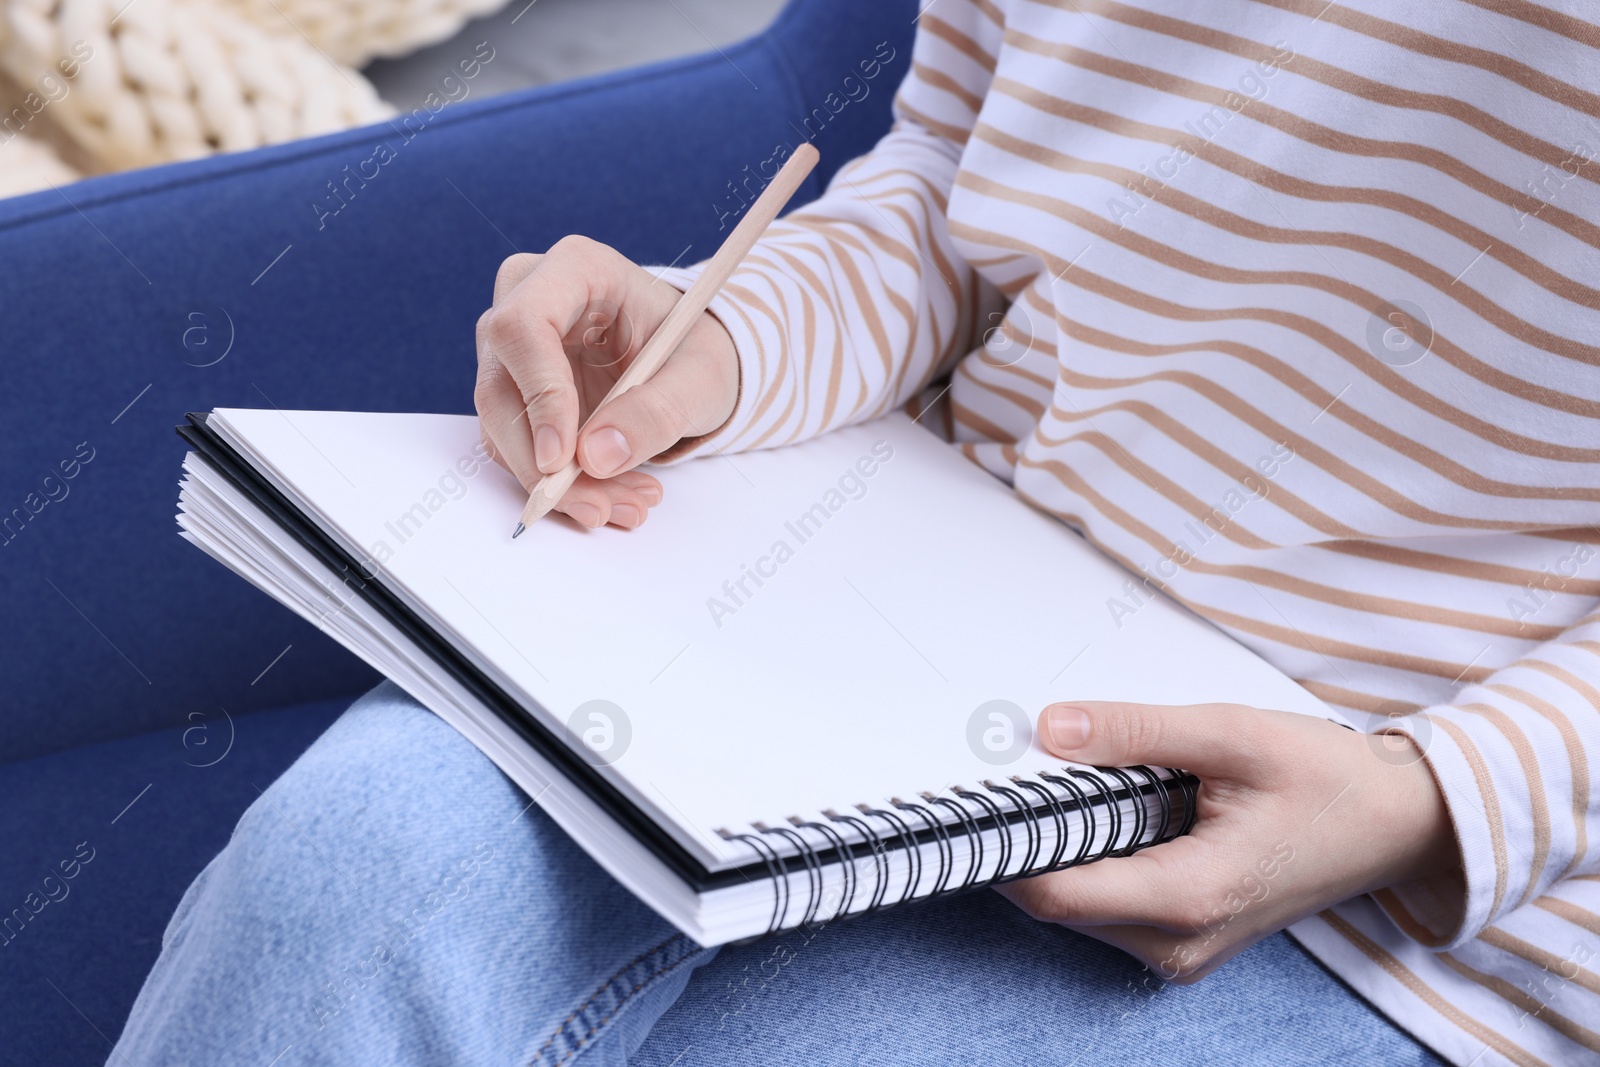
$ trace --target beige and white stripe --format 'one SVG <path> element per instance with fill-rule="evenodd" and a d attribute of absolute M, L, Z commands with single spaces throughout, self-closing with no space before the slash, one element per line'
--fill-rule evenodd
<path fill-rule="evenodd" d="M 712 309 L 733 332 L 745 375 L 734 419 L 700 449 L 770 448 L 946 391 L 938 409 L 966 455 L 1360 721 L 1398 723 L 1417 737 L 1444 786 L 1467 859 L 1465 887 L 1411 885 L 1345 903 L 1293 928 L 1303 943 L 1400 1024 L 1456 1063 L 1600 1063 L 1600 438 L 1600 11 L 1520 0 L 1418 0 L 1402 7 L 1371 0 L 939 0 L 924 12 L 892 130 L 872 152 L 841 169 L 824 197 L 777 224 Z M 1460 930 L 1442 929 L 1450 892 L 1468 915 Z M 686 285 L 693 268 L 664 275 Z"/>

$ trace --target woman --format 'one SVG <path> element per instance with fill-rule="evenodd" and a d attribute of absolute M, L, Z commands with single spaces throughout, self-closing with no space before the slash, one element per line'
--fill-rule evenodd
<path fill-rule="evenodd" d="M 637 527 L 663 495 L 640 463 L 785 444 L 910 403 L 934 411 L 963 453 L 1122 562 L 1136 576 L 1111 612 L 1121 623 L 1160 587 L 1371 728 L 1363 735 L 1269 709 L 1061 703 L 1041 710 L 1041 739 L 1064 760 L 1187 766 L 1205 782 L 1195 833 L 1130 857 L 1040 877 L 982 893 L 713 953 L 678 935 L 595 867 L 471 746 L 389 685 L 360 700 L 244 817 L 230 844 L 185 895 L 114 1062 L 398 1063 L 1069 1062 L 1599 1062 L 1600 796 L 1588 770 L 1600 753 L 1600 582 L 1591 576 L 1600 492 L 1600 313 L 1595 25 L 1552 5 L 1446 0 L 1405 10 L 1300 0 L 1165 5 L 1093 0 L 938 0 L 923 16 L 891 133 L 837 175 L 824 197 L 775 225 L 656 379 L 582 420 L 696 271 L 650 271 L 579 237 L 504 263 L 479 330 L 478 407 L 492 454 L 528 487 L 575 455 L 586 472 L 560 506 L 577 523 Z"/>

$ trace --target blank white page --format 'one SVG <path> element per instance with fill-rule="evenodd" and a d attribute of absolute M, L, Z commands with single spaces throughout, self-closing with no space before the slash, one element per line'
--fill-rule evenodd
<path fill-rule="evenodd" d="M 510 475 L 476 456 L 478 421 L 468 416 L 222 409 L 211 423 L 346 545 L 369 557 L 381 579 L 578 748 L 564 724 L 579 705 L 603 699 L 623 709 L 632 737 L 606 774 L 712 868 L 749 859 L 715 834 L 825 810 L 1061 767 L 1035 740 L 1009 763 L 995 764 L 993 747 L 973 743 L 973 713 L 989 701 L 1010 701 L 1031 717 L 1053 700 L 1111 699 L 1178 704 L 1229 701 L 1340 718 L 1317 699 L 1234 641 L 1162 597 L 1114 620 L 1107 600 L 1129 602 L 1127 572 L 899 413 L 789 448 L 700 459 L 652 471 L 665 485 L 665 499 L 639 530 L 586 530 L 556 515 L 510 540 L 526 495 Z M 980 715 L 979 732 L 999 726 Z"/>

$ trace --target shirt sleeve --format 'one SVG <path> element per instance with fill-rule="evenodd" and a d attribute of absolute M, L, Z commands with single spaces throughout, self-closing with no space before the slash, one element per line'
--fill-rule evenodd
<path fill-rule="evenodd" d="M 1600 857 L 1590 848 L 1600 834 L 1600 792 L 1589 768 L 1600 752 L 1600 606 L 1598 602 L 1586 617 L 1515 662 L 1462 689 L 1450 704 L 1432 707 L 1397 721 L 1396 727 L 1414 738 L 1442 789 L 1453 820 L 1463 860 L 1463 872 L 1449 878 L 1406 884 L 1373 895 L 1406 934 L 1431 948 L 1455 948 L 1479 936 L 1491 924 L 1540 897 L 1561 880 L 1600 873 Z"/>
<path fill-rule="evenodd" d="M 923 13 L 914 41 L 912 68 L 894 96 L 892 128 L 869 152 L 839 168 L 822 197 L 775 221 L 709 307 L 733 338 L 741 369 L 739 398 L 728 422 L 711 434 L 684 442 L 661 459 L 676 460 L 710 451 L 746 450 L 788 444 L 883 414 L 917 394 L 975 346 L 984 327 L 998 321 L 1006 300 L 959 254 L 948 232 L 947 207 L 962 151 L 992 77 L 1003 28 L 1001 14 L 989 0 L 942 0 L 935 13 Z M 685 290 L 702 269 L 698 266 L 661 272 L 664 281 Z"/>

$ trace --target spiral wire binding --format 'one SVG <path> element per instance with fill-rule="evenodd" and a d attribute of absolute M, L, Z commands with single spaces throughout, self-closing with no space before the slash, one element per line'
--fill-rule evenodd
<path fill-rule="evenodd" d="M 1101 778 L 1076 770 L 1069 770 L 1067 775 L 1092 782 L 1103 799 L 1110 824 L 1105 849 L 1097 856 L 1082 859 L 1081 862 L 1095 862 L 1107 858 L 1120 835 L 1122 821 L 1120 807 L 1116 802 L 1114 794 Z M 1094 806 L 1094 802 L 1088 801 L 1083 791 L 1063 777 L 1041 772 L 1039 776 L 1045 780 L 1075 791 L 1084 801 L 1082 809 L 1086 815 L 1086 842 L 1092 844 L 1094 832 L 1097 827 L 1095 820 L 1087 814 Z"/>
<path fill-rule="evenodd" d="M 1008 799 L 1023 816 L 1028 844 L 1028 849 L 1025 858 L 1018 868 L 1019 876 L 1034 872 L 1034 867 L 1043 844 L 1043 831 L 1038 822 L 1036 813 L 1016 791 L 985 779 L 983 784 L 988 790 Z"/>
<path fill-rule="evenodd" d="M 807 872 L 808 904 L 799 924 L 802 927 L 810 927 L 821 904 L 823 878 L 822 864 L 815 850 L 801 835 L 786 827 L 770 827 L 757 822 L 753 827 L 764 834 L 775 834 L 787 840 L 799 850 Z"/>
<path fill-rule="evenodd" d="M 839 865 L 844 876 L 844 885 L 842 891 L 842 909 L 847 910 L 854 899 L 860 880 L 859 872 L 856 864 L 854 850 L 834 828 L 814 821 L 803 820 L 796 816 L 791 816 L 789 822 L 798 829 L 811 829 L 819 833 L 827 839 L 830 845 L 843 860 Z M 819 861 L 819 869 L 826 868 Z"/>
<path fill-rule="evenodd" d="M 1064 774 L 1041 771 L 1031 776 L 1016 775 L 1003 782 L 983 780 L 981 791 L 954 784 L 949 797 L 923 792 L 919 802 L 890 798 L 890 810 L 866 804 L 855 804 L 856 814 L 829 809 L 821 813 L 826 822 L 791 816 L 784 827 L 753 823 L 756 834 L 718 831 L 724 839 L 746 842 L 759 856 L 775 886 L 772 914 L 764 936 L 786 929 L 792 908 L 791 867 L 771 836 L 792 846 L 806 871 L 807 901 L 797 926 L 812 928 L 824 902 L 828 867 L 839 867 L 841 903 L 824 922 L 865 915 L 912 900 L 946 896 L 1063 868 L 1125 855 L 1191 831 L 1197 818 L 1198 781 L 1191 775 L 1169 767 L 1165 778 L 1144 765 L 1126 768 L 1064 769 Z M 863 908 L 853 908 L 864 881 L 858 864 L 866 857 L 838 828 L 853 830 L 869 850 L 874 878 L 871 893 Z M 906 855 L 907 874 L 898 896 L 889 895 L 893 851 L 898 849 Z M 985 878 L 985 829 L 978 820 L 989 822 L 997 837 L 998 856 L 993 872 Z M 929 891 L 917 894 L 927 872 L 927 845 L 932 843 L 938 866 Z M 956 839 L 966 842 L 969 862 L 957 882 Z M 1182 792 L 1183 819 L 1173 834 L 1174 790 Z M 834 858 L 830 863 L 801 830 L 821 836 Z M 1043 860 L 1047 818 L 1054 833 L 1054 850 Z M 1146 799 L 1153 795 L 1159 808 L 1154 833 Z M 1132 817 L 1126 821 L 1120 803 L 1131 799 Z M 1107 832 L 1102 847 L 1092 848 L 1102 828 Z M 1012 829 L 1020 822 L 1024 840 L 1018 842 Z M 954 824 L 939 817 L 939 810 L 954 815 Z M 893 831 L 873 826 L 872 818 Z"/>
<path fill-rule="evenodd" d="M 1177 835 L 1186 835 L 1190 833 L 1198 817 L 1198 780 L 1173 768 L 1172 773 L 1178 777 L 1185 796 L 1185 819 Z"/>
<path fill-rule="evenodd" d="M 1015 785 L 1043 798 L 1050 810 L 1056 826 L 1056 846 L 1049 862 L 1044 865 L 1044 870 L 1052 870 L 1058 865 L 1066 847 L 1068 831 L 1066 813 L 1053 793 L 1038 783 L 1031 782 L 1020 776 L 1015 776 L 1011 779 Z"/>
<path fill-rule="evenodd" d="M 1003 814 L 994 802 L 974 791 L 967 790 L 960 786 L 956 786 L 951 790 L 957 797 L 977 803 L 998 826 L 1004 826 L 1006 822 Z M 994 884 L 1003 877 L 1013 850 L 1013 843 L 1010 833 L 999 833 L 998 837 L 999 855 L 995 875 L 980 885 L 985 887 Z M 975 825 L 975 839 L 981 846 L 982 830 Z M 977 865 L 977 870 L 981 873 L 982 865 L 981 860 Z M 977 887 L 979 883 L 974 883 L 973 888 Z"/>
<path fill-rule="evenodd" d="M 1160 787 L 1161 781 L 1150 768 L 1143 766 L 1134 766 L 1129 769 L 1145 778 L 1151 787 L 1149 791 L 1156 795 L 1161 808 L 1161 821 L 1153 837 L 1154 841 L 1163 839 L 1170 827 L 1172 809 L 1170 796 L 1165 789 Z"/>
<path fill-rule="evenodd" d="M 1092 805 L 1087 795 L 1074 780 L 1042 773 L 1038 777 L 1059 785 L 1073 795 L 1077 803 L 1077 809 L 1084 824 L 1080 839 L 1078 852 L 1071 863 L 1072 867 L 1087 861 L 1087 856 L 1093 840 L 1096 823 L 1091 813 Z"/>
<path fill-rule="evenodd" d="M 769 923 L 768 934 L 782 928 L 783 922 L 787 915 L 790 894 L 787 867 L 782 856 L 768 843 L 755 835 L 731 832 L 724 829 L 719 832 L 725 839 L 742 841 L 750 845 L 761 857 L 775 886 L 773 917 Z"/>
<path fill-rule="evenodd" d="M 940 856 L 940 867 L 931 895 L 938 896 L 943 894 L 954 863 L 954 847 L 943 824 L 931 815 L 924 806 L 906 802 L 893 797 L 891 802 L 897 809 L 909 811 L 917 815 L 933 832 Z"/>
<path fill-rule="evenodd" d="M 1147 824 L 1147 815 L 1143 805 L 1135 805 L 1134 816 L 1134 828 L 1129 837 L 1129 844 L 1124 848 L 1115 851 L 1110 854 L 1121 858 L 1130 855 L 1136 850 L 1142 838 Z M 1120 785 L 1132 794 L 1138 788 L 1130 775 L 1122 769 L 1108 767 L 1103 770 L 1114 777 Z"/>
<path fill-rule="evenodd" d="M 923 866 L 921 850 L 916 841 L 914 832 L 906 822 L 896 813 L 861 804 L 856 807 L 865 815 L 880 818 L 896 827 L 896 835 L 903 844 L 908 860 L 907 882 L 905 892 L 899 902 L 909 899 L 920 882 Z"/>
<path fill-rule="evenodd" d="M 930 793 L 922 793 L 924 800 L 955 812 L 962 825 L 963 831 L 969 843 L 970 860 L 967 873 L 957 891 L 962 891 L 972 888 L 983 865 L 983 835 L 969 811 L 963 806 L 948 798 L 938 797 Z"/>
<path fill-rule="evenodd" d="M 831 820 L 844 823 L 858 830 L 867 839 L 872 851 L 876 881 L 873 895 L 861 915 L 874 913 L 881 905 L 887 891 L 890 866 L 889 857 L 879 834 L 863 820 L 846 814 L 841 814 L 829 809 L 823 813 Z M 915 885 L 910 884 L 908 891 Z"/>

